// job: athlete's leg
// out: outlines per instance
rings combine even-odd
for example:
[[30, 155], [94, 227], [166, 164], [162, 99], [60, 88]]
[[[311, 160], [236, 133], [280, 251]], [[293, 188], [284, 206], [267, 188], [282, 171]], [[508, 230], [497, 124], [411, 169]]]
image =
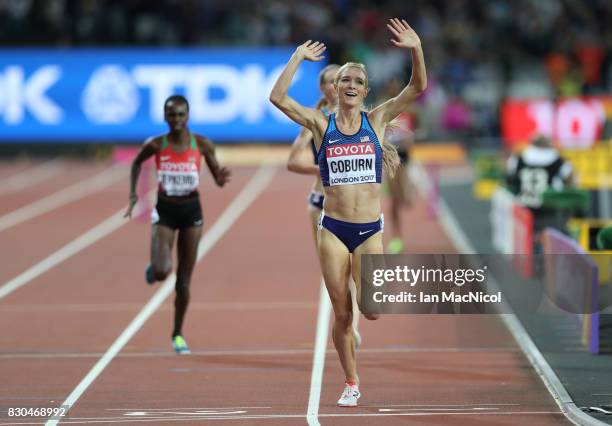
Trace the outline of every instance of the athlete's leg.
[[189, 303], [190, 293], [190, 285], [191, 277], [197, 257], [197, 250], [202, 231], [202, 226], [194, 226], [179, 230], [177, 242], [177, 274], [175, 288], [176, 293], [175, 302], [175, 314], [173, 336], [182, 335], [182, 327], [185, 314]]
[[355, 343], [352, 332], [352, 322], [353, 316], [352, 303], [348, 286], [348, 280], [350, 272], [350, 254], [344, 244], [333, 234], [323, 227], [318, 233], [318, 252], [324, 279], [331, 301], [334, 312], [334, 321], [332, 329], [332, 338], [343, 368], [347, 382], [359, 383], [356, 366]]
[[321, 210], [309, 204], [307, 208], [308, 213], [311, 225], [313, 232], [315, 244], [316, 247], [316, 245], [318, 230], [318, 223], [321, 211]]
[[397, 171], [394, 177], [388, 180], [388, 184], [391, 202], [391, 212], [390, 229], [392, 237], [401, 237], [401, 219], [400, 215], [403, 202], [402, 173], [403, 169], [401, 166]]
[[[318, 235], [318, 223], [320, 216], [321, 210], [309, 204], [308, 208], [308, 212], [311, 223], [313, 229], [315, 240], [315, 244], [316, 246]], [[353, 330], [356, 346], [359, 346], [361, 343], [361, 336], [358, 331], [359, 315], [353, 315], [353, 319], [352, 324]], [[358, 306], [356, 302], [356, 291], [354, 283], [352, 279], [353, 278], [349, 278], [349, 288], [351, 296], [352, 302], [352, 312], [354, 313], [358, 311]]]
[[152, 224], [150, 260], [153, 272], [156, 281], [163, 281], [171, 273], [172, 267], [172, 248], [174, 240], [175, 231], [167, 226]]
[[406, 165], [402, 164], [397, 171], [393, 178], [388, 180], [388, 184], [391, 200], [391, 204], [390, 208], [391, 212], [390, 228], [391, 238], [387, 247], [387, 251], [392, 254], [400, 253], [404, 250], [402, 217], [402, 211], [406, 206], [411, 207], [411, 197], [409, 193], [409, 189]]
[[[360, 310], [363, 314], [363, 311], [361, 296], [361, 254], [383, 254], [382, 232], [379, 232], [366, 240], [354, 250], [352, 260], [352, 274], [355, 284], [357, 292], [357, 301]], [[365, 317], [370, 320], [375, 320], [379, 318], [379, 314], [364, 314]]]

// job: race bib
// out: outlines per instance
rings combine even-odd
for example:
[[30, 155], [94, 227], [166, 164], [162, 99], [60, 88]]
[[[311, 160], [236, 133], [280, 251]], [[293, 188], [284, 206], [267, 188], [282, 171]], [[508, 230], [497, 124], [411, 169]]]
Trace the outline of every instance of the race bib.
[[194, 163], [162, 163], [159, 170], [158, 181], [167, 195], [174, 196], [182, 196], [187, 195], [196, 190], [199, 185], [199, 175], [197, 167]]
[[368, 183], [376, 183], [376, 177], [375, 160], [376, 158], [375, 145], [370, 142], [365, 143], [352, 143], [333, 146], [328, 146], [326, 152], [329, 174], [329, 183], [331, 186], [338, 185]]

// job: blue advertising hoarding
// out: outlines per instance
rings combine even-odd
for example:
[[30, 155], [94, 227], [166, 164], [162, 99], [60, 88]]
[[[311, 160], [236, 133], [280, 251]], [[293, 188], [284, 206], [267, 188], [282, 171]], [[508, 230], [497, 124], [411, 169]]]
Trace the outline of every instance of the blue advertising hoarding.
[[[185, 94], [190, 103], [190, 129], [220, 142], [240, 142], [244, 141], [279, 142], [293, 140], [299, 128], [268, 101], [270, 91], [277, 77], [292, 54], [294, 49], [276, 48], [120, 49], [0, 49], [0, 144], [26, 141], [59, 143], [68, 142], [136, 142], [167, 130], [163, 117], [163, 101], [173, 93]], [[317, 76], [322, 63], [304, 62], [297, 73], [289, 94], [304, 105], [314, 105], [319, 97]]]

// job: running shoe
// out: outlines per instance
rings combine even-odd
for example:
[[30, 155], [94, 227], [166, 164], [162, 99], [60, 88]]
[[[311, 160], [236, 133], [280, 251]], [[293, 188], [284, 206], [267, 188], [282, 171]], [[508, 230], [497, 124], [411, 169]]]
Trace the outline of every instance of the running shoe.
[[341, 407], [355, 407], [359, 404], [357, 402], [361, 395], [357, 385], [350, 385], [347, 383], [345, 383], [345, 387], [343, 392], [340, 398], [337, 402], [337, 405]]
[[396, 237], [391, 240], [387, 246], [387, 252], [390, 254], [399, 254], [403, 252], [404, 248], [404, 243], [402, 239], [398, 237]]
[[155, 282], [155, 277], [152, 265], [150, 264], [146, 267], [145, 272], [145, 280], [148, 284], [153, 285]]
[[174, 336], [172, 340], [172, 344], [174, 349], [177, 354], [189, 354], [191, 353], [185, 340], [182, 336], [178, 335]]
[[355, 342], [355, 347], [358, 348], [360, 347], [362, 340], [362, 338], [356, 327], [353, 324], [352, 329], [352, 331]]

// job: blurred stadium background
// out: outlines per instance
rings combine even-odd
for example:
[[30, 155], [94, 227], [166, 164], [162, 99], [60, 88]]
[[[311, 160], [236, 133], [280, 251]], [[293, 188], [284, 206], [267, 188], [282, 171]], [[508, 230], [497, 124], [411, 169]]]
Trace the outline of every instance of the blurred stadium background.
[[[391, 47], [384, 20], [391, 16], [401, 16], [411, 23], [423, 41], [430, 86], [418, 105], [418, 140], [459, 140], [467, 145], [501, 147], [500, 136], [509, 144], [528, 139], [536, 129], [561, 138], [568, 147], [593, 145], [594, 141], [609, 138], [612, 130], [605, 122], [610, 112], [609, 101], [590, 98], [608, 95], [612, 88], [612, 31], [608, 25], [612, 17], [610, 1], [505, 0], [415, 1], [351, 1], [347, 0], [287, 1], [224, 1], [168, 0], [153, 2], [134, 0], [7, 0], [0, 2], [0, 43], [11, 50], [2, 53], [2, 143], [20, 140], [64, 142], [107, 137], [108, 143], [123, 135], [129, 141], [130, 128], [147, 126], [136, 134], [140, 137], [159, 128], [158, 102], [161, 93], [203, 87], [205, 93], [197, 97], [207, 109], [193, 124], [231, 126], [242, 119], [266, 128], [265, 132], [253, 134], [248, 131], [216, 138], [226, 142], [290, 140], [290, 133], [278, 133], [277, 122], [267, 120], [271, 114], [264, 96], [266, 92], [238, 91], [236, 102], [244, 107], [232, 109], [228, 86], [263, 84], [267, 90], [270, 73], [283, 63], [289, 49], [307, 39], [320, 39], [328, 45], [327, 55], [330, 62], [362, 61], [369, 69], [373, 103], [391, 76], [409, 76], [410, 56]], [[137, 67], [146, 63], [168, 66], [189, 63], [211, 66], [226, 65], [233, 70], [225, 81], [194, 75], [163, 83]], [[312, 76], [306, 74], [304, 82], [306, 92], [314, 92]], [[75, 61], [75, 49], [85, 48], [92, 54]], [[244, 71], [247, 64], [255, 66], [255, 74], [265, 69], [264, 75], [253, 76]], [[68, 124], [75, 118], [85, 127], [81, 131]], [[236, 49], [241, 49], [240, 57], [226, 57]], [[176, 53], [169, 48], [197, 48]], [[120, 125], [122, 131], [109, 130]], [[105, 114], [95, 111], [110, 108]], [[44, 50], [29, 51], [33, 46]]]
[[[428, 87], [411, 112], [416, 118], [414, 156], [430, 178], [428, 203], [434, 216], [441, 201], [448, 204], [480, 253], [532, 253], [532, 219], [526, 219], [519, 203], [503, 188], [505, 159], [538, 135], [549, 136], [575, 168], [577, 192], [550, 198], [550, 207], [559, 211], [555, 226], [565, 236], [546, 235], [571, 252], [597, 266], [603, 295], [609, 287], [611, 249], [596, 245], [597, 234], [612, 222], [612, 0], [383, 0], [373, 1], [359, 0], [230, 0], [0, 0], [0, 154], [5, 165], [19, 162], [35, 165], [39, 158], [73, 154], [98, 161], [124, 160], [123, 155], [150, 135], [165, 132], [161, 103], [172, 93], [184, 93], [191, 102], [191, 128], [219, 143], [221, 160], [232, 164], [285, 163], [289, 145], [299, 130], [267, 101], [271, 86], [296, 45], [310, 38], [326, 42], [328, 62], [362, 61], [368, 68], [372, 92], [368, 100], [374, 104], [392, 78], [410, 76], [410, 56], [392, 47], [384, 22], [390, 17], [404, 17], [421, 37], [427, 65]], [[551, 363], [567, 385], [584, 386], [576, 377], [576, 366], [592, 363], [582, 355], [610, 351], [610, 327], [604, 318], [578, 314], [581, 350], [571, 362]], [[314, 104], [318, 97], [317, 73], [323, 64], [305, 64], [290, 92], [303, 103]], [[524, 318], [525, 325], [549, 354], [564, 352], [560, 342], [547, 338], [543, 323]], [[590, 380], [612, 378], [612, 370], [599, 359], [599, 373], [590, 373]]]

